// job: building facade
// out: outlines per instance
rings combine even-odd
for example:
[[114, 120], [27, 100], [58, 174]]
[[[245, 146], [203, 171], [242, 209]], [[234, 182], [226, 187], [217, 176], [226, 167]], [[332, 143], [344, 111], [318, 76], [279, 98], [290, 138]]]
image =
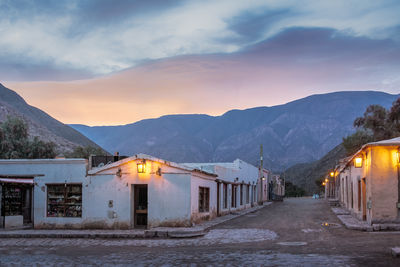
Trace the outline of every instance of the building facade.
[[[263, 192], [268, 192], [266, 177], [260, 177], [258, 168], [240, 160], [229, 163], [203, 164], [178, 164], [142, 154], [137, 155], [94, 167], [85, 160], [81, 159], [12, 160], [0, 160], [1, 210], [1, 227], [21, 226], [21, 224], [32, 224], [35, 229], [67, 228], [72, 229], [119, 229], [148, 228], [162, 226], [190, 226], [204, 220], [208, 220], [235, 210], [247, 208], [267, 199]], [[19, 200], [18, 209], [10, 210], [11, 203], [17, 203], [15, 199]], [[263, 175], [268, 176], [268, 171], [263, 170]], [[12, 195], [15, 200], [8, 199]]]
[[363, 146], [360, 150], [337, 167], [335, 171], [334, 182], [329, 184], [326, 190], [340, 201], [341, 205], [347, 209], [357, 218], [365, 221], [370, 225], [384, 223], [400, 223], [400, 153], [399, 149], [400, 145], [400, 138], [393, 139], [370, 143]]

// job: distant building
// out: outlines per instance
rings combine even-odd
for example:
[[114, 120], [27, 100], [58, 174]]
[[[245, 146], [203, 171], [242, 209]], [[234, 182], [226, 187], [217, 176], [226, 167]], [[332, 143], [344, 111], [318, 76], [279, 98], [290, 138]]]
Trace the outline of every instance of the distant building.
[[356, 153], [338, 165], [331, 183], [329, 183], [326, 190], [330, 193], [329, 197], [335, 197], [340, 201], [341, 205], [348, 209], [358, 219], [366, 221], [371, 225], [375, 224], [400, 222], [400, 153], [399, 149], [400, 145], [400, 137], [393, 139], [370, 143], [366, 144]]
[[285, 182], [283, 178], [279, 175], [275, 174], [276, 175], [271, 175], [271, 177], [269, 180], [269, 189], [270, 187], [269, 198], [271, 200], [283, 200], [283, 198], [285, 195]]
[[223, 215], [233, 211], [251, 207], [257, 203], [261, 204], [266, 201], [268, 201], [268, 186], [269, 170], [263, 169], [261, 174], [258, 168], [237, 158], [234, 162], [230, 163], [184, 163], [183, 165], [193, 168], [195, 168], [216, 174], [218, 177], [216, 181], [217, 185], [217, 215]]
[[195, 163], [178, 164], [142, 154], [126, 158], [117, 156], [109, 159], [90, 159], [89, 162], [83, 159], [8, 160], [0, 160], [0, 227], [18, 227], [24, 224], [32, 224], [35, 229], [60, 228], [105, 228], [116, 229], [147, 228], [161, 226], [187, 226], [237, 210], [251, 207], [268, 199], [268, 171], [264, 170], [259, 174], [258, 168], [240, 160], [229, 163], [201, 164]]

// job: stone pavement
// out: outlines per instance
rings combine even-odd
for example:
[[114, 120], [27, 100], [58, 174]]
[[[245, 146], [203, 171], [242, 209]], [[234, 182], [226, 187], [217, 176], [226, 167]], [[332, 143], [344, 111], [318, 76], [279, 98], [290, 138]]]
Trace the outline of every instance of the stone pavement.
[[205, 221], [192, 227], [158, 227], [145, 230], [132, 229], [128, 230], [66, 230], [62, 229], [48, 230], [36, 230], [32, 229], [18, 230], [0, 230], [0, 238], [116, 238], [120, 239], [125, 238], [129, 239], [158, 238], [186, 238], [204, 236], [209, 229], [217, 225], [244, 215], [255, 212], [271, 204], [273, 202], [265, 202], [264, 205], [258, 206], [240, 211], [236, 211], [230, 214], [212, 219], [214, 220]]
[[[400, 247], [400, 232], [366, 232], [350, 230], [341, 225], [339, 219], [332, 212], [327, 201], [319, 199], [303, 198], [290, 198], [269, 206], [213, 227], [203, 237], [193, 238], [136, 238], [132, 239], [124, 238], [119, 239], [81, 238], [0, 238], [0, 266], [147, 266], [323, 266], [373, 266], [400, 267], [400, 258], [393, 257], [391, 248]], [[330, 227], [335, 224], [340, 224], [340, 227]], [[323, 226], [326, 221], [330, 226]]]

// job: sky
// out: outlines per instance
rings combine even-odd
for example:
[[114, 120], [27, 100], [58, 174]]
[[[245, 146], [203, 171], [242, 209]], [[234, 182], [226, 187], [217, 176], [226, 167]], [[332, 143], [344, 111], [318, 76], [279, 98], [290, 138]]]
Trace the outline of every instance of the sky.
[[20, 94], [28, 103], [45, 111], [62, 122], [92, 125], [118, 125], [169, 114], [199, 113], [219, 116], [229, 110], [281, 104], [310, 95], [337, 91], [374, 90], [395, 94], [400, 93], [400, 1], [339, 0], [335, 1], [298, 1], [276, 0], [256, 1], [222, 0], [180, 1], [166, 0], [146, 1], [86, 0], [50, 1], [0, 0], [0, 83]]

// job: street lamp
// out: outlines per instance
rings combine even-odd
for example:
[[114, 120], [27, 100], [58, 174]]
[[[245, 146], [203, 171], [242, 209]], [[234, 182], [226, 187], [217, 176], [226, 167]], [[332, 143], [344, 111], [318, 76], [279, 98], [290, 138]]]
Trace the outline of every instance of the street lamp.
[[363, 160], [361, 156], [360, 157], [356, 157], [354, 160], [354, 166], [357, 168], [361, 168], [363, 163]]
[[138, 163], [137, 164], [137, 172], [140, 173], [145, 173], [146, 171], [146, 161], [144, 160]]

